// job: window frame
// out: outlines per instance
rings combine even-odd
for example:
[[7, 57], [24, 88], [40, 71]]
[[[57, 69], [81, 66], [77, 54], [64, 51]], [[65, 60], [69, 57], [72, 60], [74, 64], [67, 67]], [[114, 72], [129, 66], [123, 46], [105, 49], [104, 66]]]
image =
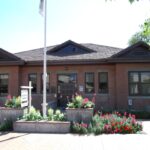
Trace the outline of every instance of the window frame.
[[[86, 94], [91, 94], [95, 92], [95, 73], [93, 72], [85, 72], [85, 76], [84, 83], [85, 87], [84, 85], [84, 90]], [[93, 91], [92, 92], [88, 92], [87, 88], [86, 87], [86, 82], [87, 84], [86, 79], [86, 75], [89, 74], [93, 74]]]
[[[109, 86], [108, 88], [109, 83], [108, 76], [108, 72], [98, 72], [98, 93], [101, 94], [108, 94], [109, 92]], [[100, 87], [101, 87], [100, 84], [102, 83], [106, 83], [107, 85], [107, 91], [105, 92], [101, 92]], [[100, 82], [100, 74], [106, 74], [107, 76], [107, 82]]]
[[8, 82], [7, 89], [7, 93], [1, 93], [0, 91], [0, 96], [3, 96], [8, 95], [9, 91], [9, 74], [7, 73], [0, 73], [0, 77], [2, 75], [7, 75], [8, 77]]
[[[38, 83], [37, 85], [38, 78], [37, 80], [38, 76], [37, 73], [29, 73], [28, 76], [28, 83], [30, 80], [30, 75], [36, 75], [36, 92], [34, 92], [32, 91], [33, 94], [37, 94], [38, 88], [37, 90], [38, 86]], [[31, 82], [32, 86], [34, 85], [32, 84]]]
[[[150, 71], [129, 71], [128, 74], [128, 90], [129, 96], [150, 96], [150, 94], [143, 94], [142, 91], [142, 85], [146, 84], [150, 84], [150, 82], [148, 83], [142, 83], [141, 78], [141, 74], [144, 73], [150, 73]], [[130, 85], [134, 85], [132, 84], [137, 84], [138, 86], [138, 91], [140, 91], [136, 94], [132, 94], [130, 90]], [[137, 73], [138, 75], [139, 81], [137, 82], [131, 82], [130, 79], [130, 74], [132, 73]]]

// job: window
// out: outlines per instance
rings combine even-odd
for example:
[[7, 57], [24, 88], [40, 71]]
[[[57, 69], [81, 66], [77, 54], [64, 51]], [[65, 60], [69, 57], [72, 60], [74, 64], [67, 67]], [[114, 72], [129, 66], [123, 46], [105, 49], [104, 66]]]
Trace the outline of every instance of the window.
[[94, 73], [88, 72], [89, 73], [85, 73], [85, 92], [88, 93], [93, 93], [94, 91]]
[[133, 96], [134, 95], [146, 96], [150, 96], [150, 72], [129, 72], [129, 95]]
[[100, 72], [98, 76], [99, 77], [99, 81], [98, 85], [99, 87], [98, 88], [98, 92], [101, 93], [108, 93], [108, 73], [106, 72]]
[[8, 74], [0, 74], [0, 95], [3, 95], [8, 94], [8, 81], [9, 77]]
[[[47, 74], [46, 83], [46, 89], [47, 93], [50, 93], [50, 76], [51, 75]], [[43, 93], [43, 73], [41, 76], [41, 93]]]
[[29, 74], [29, 79], [28, 80], [32, 82], [32, 88], [33, 86], [32, 90], [32, 93], [37, 93], [37, 74], [36, 74], [32, 73], [34, 74]]

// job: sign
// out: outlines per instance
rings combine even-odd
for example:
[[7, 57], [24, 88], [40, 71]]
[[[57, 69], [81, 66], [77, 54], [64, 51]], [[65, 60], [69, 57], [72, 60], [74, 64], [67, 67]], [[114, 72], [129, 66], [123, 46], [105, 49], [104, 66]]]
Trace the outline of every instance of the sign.
[[31, 91], [33, 87], [32, 86], [31, 81], [29, 81], [29, 86], [21, 86], [21, 107], [25, 107], [28, 106], [28, 112], [30, 112], [31, 106], [31, 100], [32, 98], [31, 97], [32, 91]]
[[25, 107], [28, 106], [28, 97], [29, 99], [28, 89], [22, 89], [21, 92], [21, 107]]
[[79, 85], [79, 91], [82, 92], [84, 91], [82, 90], [84, 90], [82, 85]]
[[131, 106], [132, 106], [132, 99], [128, 99], [128, 105]]

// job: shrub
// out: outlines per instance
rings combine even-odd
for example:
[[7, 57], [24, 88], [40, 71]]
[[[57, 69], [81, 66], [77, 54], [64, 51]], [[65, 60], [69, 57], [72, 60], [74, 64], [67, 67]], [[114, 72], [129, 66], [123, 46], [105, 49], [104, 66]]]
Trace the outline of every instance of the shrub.
[[13, 129], [13, 122], [9, 120], [5, 121], [4, 122], [0, 124], [0, 131], [12, 131]]
[[6, 101], [5, 106], [8, 107], [13, 108], [17, 108], [21, 107], [21, 97], [20, 96], [16, 97], [15, 96], [11, 97], [9, 94], [6, 99]]
[[88, 133], [93, 133], [97, 135], [99, 134], [106, 133], [108, 134], [113, 133], [118, 133], [125, 134], [136, 133], [140, 131], [142, 131], [142, 125], [136, 121], [135, 116], [130, 114], [128, 115], [126, 114], [122, 116], [120, 113], [114, 112], [116, 113], [110, 114], [97, 114], [94, 116], [93, 117], [91, 123], [85, 127], [84, 125], [84, 130], [86, 130], [86, 132], [83, 132], [83, 128], [82, 130], [83, 125], [82, 124], [84, 123], [78, 124], [80, 123], [74, 123], [72, 128], [74, 133], [76, 133], [83, 134], [87, 132]]
[[88, 125], [84, 123], [78, 124], [80, 123], [73, 123], [72, 130], [73, 133], [86, 134], [88, 133]]
[[27, 121], [37, 121], [42, 119], [42, 117], [40, 111], [35, 109], [34, 107], [31, 107], [30, 112], [24, 115], [23, 118], [24, 119]]
[[56, 110], [54, 113], [54, 110], [50, 108], [49, 110], [48, 108], [48, 120], [51, 121], [64, 121], [65, 119], [65, 117], [63, 113], [62, 114], [60, 110]]
[[76, 93], [75, 98], [73, 95], [72, 100], [72, 102], [70, 102], [67, 104], [68, 108], [93, 108], [94, 107], [94, 103], [87, 98], [83, 98], [81, 95], [77, 94]]

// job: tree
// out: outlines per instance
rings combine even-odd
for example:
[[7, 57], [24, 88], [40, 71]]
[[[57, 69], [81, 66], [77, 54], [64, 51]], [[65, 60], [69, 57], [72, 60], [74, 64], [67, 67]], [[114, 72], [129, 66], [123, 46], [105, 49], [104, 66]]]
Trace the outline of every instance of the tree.
[[143, 41], [150, 45], [150, 18], [148, 19], [146, 19], [144, 23], [144, 25], [143, 23], [140, 27], [140, 31], [135, 33], [130, 39], [129, 41], [129, 45], [130, 45], [134, 44], [139, 41]]
[[132, 3], [136, 1], [140, 1], [138, 0], [129, 0], [130, 3]]

